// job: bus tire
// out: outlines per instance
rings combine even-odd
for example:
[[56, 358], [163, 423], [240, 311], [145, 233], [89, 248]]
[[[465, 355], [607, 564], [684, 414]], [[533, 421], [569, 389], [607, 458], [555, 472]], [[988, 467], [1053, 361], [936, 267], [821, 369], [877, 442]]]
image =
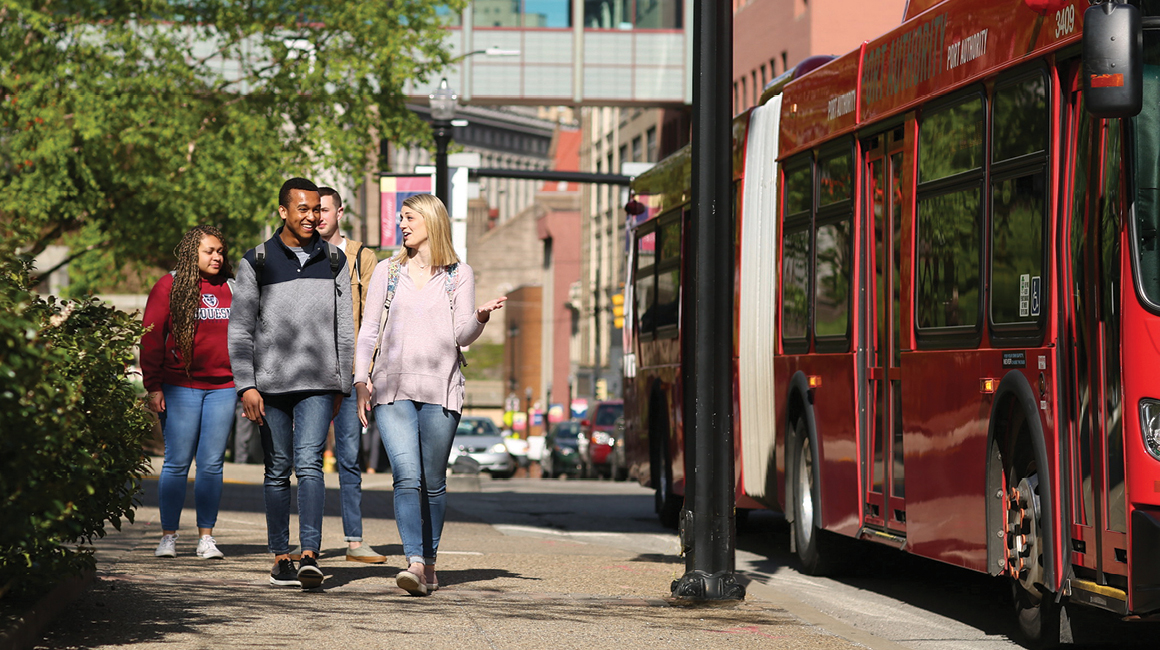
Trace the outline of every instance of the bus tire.
[[794, 474], [795, 479], [793, 508], [794, 514], [793, 533], [797, 553], [804, 573], [815, 576], [832, 575], [838, 571], [839, 550], [835, 548], [840, 540], [836, 536], [820, 527], [820, 509], [815, 500], [816, 466], [814, 460], [815, 454], [803, 419], [798, 418], [793, 425], [795, 439]]
[[1047, 539], [1041, 522], [1042, 516], [1040, 481], [1039, 473], [1030, 439], [1030, 429], [1025, 414], [1017, 407], [1012, 414], [1011, 429], [1015, 434], [1010, 464], [1006, 468], [1007, 495], [1017, 495], [1009, 505], [1007, 522], [1009, 530], [1013, 528], [1021, 531], [1027, 543], [1020, 542], [1027, 550], [1023, 558], [1024, 568], [1011, 578], [1014, 609], [1019, 630], [1030, 648], [1051, 649], [1072, 641], [1071, 625], [1062, 600], [1043, 583]]

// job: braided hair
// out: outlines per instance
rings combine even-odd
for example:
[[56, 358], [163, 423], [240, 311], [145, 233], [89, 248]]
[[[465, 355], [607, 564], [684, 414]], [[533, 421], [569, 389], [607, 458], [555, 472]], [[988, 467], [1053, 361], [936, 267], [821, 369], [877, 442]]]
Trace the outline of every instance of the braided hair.
[[200, 299], [200, 275], [198, 266], [199, 248], [204, 236], [214, 236], [222, 243], [224, 257], [218, 275], [229, 279], [233, 274], [224, 239], [220, 231], [213, 226], [199, 225], [187, 232], [183, 237], [174, 252], [178, 260], [170, 293], [170, 314], [172, 331], [176, 346], [181, 354], [187, 376], [191, 365]]

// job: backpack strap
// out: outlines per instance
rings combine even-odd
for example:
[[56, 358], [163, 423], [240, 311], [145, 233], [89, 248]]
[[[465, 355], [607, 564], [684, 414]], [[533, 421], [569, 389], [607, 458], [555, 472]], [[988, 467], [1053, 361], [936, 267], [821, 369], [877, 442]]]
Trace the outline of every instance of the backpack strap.
[[260, 287], [262, 275], [266, 260], [266, 253], [265, 240], [255, 247], [255, 260], [254, 269], [257, 283]]
[[[445, 267], [445, 287], [453, 317], [454, 319], [454, 293], [457, 287], [457, 279], [458, 263], [453, 263]], [[458, 358], [458, 363], [461, 368], [468, 365], [462, 350], [457, 344], [456, 346]]]
[[360, 244], [355, 256], [355, 262], [354, 266], [355, 272], [355, 279], [357, 286], [361, 289], [362, 285], [361, 274], [361, 260], [362, 254], [366, 249], [365, 245]]
[[381, 350], [382, 339], [389, 314], [389, 309], [397, 288], [401, 268], [399, 263], [393, 258], [387, 261], [387, 292], [380, 319], [375, 345], [375, 349], [372, 355], [371, 368], [372, 372], [378, 355]]
[[329, 262], [332, 275], [332, 278], [336, 278], [341, 268], [341, 261], [340, 261], [338, 248], [332, 245], [328, 242], [320, 239], [320, 242], [323, 246], [324, 253], [329, 257]]

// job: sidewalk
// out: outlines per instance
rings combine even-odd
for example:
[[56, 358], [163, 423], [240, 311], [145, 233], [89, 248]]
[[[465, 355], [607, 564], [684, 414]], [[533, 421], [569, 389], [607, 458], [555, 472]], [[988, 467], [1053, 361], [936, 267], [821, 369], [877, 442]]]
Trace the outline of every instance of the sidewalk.
[[[270, 586], [260, 466], [227, 464], [225, 489], [215, 536], [227, 559], [208, 562], [195, 557], [196, 532], [190, 528], [179, 538], [177, 559], [156, 558], [152, 553], [160, 536], [156, 503], [156, 480], [147, 481], [137, 521], [97, 542], [98, 579], [50, 628], [36, 648], [100, 648], [120, 646], [180, 648], [421, 648], [425, 650], [489, 648], [829, 648], [863, 647], [867, 640], [839, 631], [859, 644], [823, 629], [826, 620], [808, 622], [786, 610], [794, 606], [767, 588], [752, 584], [746, 601], [702, 607], [678, 606], [667, 598], [670, 582], [684, 573], [683, 560], [674, 556], [639, 554], [592, 544], [506, 535], [468, 513], [455, 510], [455, 493], [480, 489], [477, 479], [458, 477], [449, 483], [450, 505], [440, 555], [440, 590], [427, 598], [413, 598], [395, 587], [393, 578], [404, 562], [392, 513], [389, 475], [364, 475], [364, 538], [389, 559], [385, 566], [346, 562], [338, 508], [337, 476], [329, 474], [321, 567], [327, 577], [320, 593]], [[189, 490], [182, 526], [193, 523], [193, 493]], [[291, 517], [292, 539], [296, 539], [297, 521]]]

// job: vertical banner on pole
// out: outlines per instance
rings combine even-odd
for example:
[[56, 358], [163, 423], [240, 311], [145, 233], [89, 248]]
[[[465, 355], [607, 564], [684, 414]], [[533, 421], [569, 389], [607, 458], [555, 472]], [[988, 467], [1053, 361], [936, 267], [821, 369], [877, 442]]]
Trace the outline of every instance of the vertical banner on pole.
[[404, 201], [412, 195], [433, 193], [434, 181], [432, 174], [386, 174], [381, 177], [380, 182], [381, 203], [380, 214], [381, 231], [380, 247], [384, 249], [393, 249], [402, 246], [402, 237], [399, 222], [399, 217]]

